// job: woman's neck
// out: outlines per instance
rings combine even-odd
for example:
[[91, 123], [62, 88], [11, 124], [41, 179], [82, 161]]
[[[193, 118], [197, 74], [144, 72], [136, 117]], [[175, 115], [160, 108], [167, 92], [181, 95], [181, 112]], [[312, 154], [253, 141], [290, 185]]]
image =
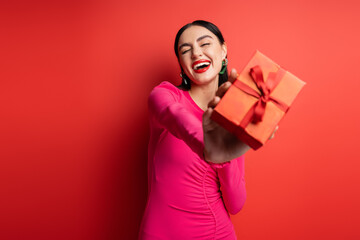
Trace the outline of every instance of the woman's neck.
[[213, 99], [218, 88], [218, 81], [212, 81], [208, 84], [200, 85], [192, 84], [190, 89], [189, 92], [190, 95], [194, 101], [199, 107], [205, 111], [208, 107], [208, 103]]

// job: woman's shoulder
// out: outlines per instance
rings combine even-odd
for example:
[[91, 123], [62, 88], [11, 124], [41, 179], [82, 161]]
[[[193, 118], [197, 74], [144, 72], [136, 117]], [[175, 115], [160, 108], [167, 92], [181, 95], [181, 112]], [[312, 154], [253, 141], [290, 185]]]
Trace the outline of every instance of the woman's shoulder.
[[158, 85], [153, 88], [155, 89], [160, 88], [169, 89], [167, 90], [175, 92], [177, 93], [181, 91], [181, 89], [177, 86], [176, 86], [170, 82], [168, 81], [164, 81], [158, 84]]
[[181, 103], [183, 98], [183, 92], [174, 85], [168, 81], [164, 81], [159, 84], [153, 88], [148, 97], [148, 105], [150, 112], [155, 112], [155, 113], [162, 109], [175, 103]]
[[173, 96], [175, 99], [179, 99], [182, 94], [183, 94], [183, 90], [171, 83], [167, 81], [164, 81], [162, 82], [153, 88], [150, 94], [150, 96], [155, 95], [160, 95], [164, 96], [164, 94]]

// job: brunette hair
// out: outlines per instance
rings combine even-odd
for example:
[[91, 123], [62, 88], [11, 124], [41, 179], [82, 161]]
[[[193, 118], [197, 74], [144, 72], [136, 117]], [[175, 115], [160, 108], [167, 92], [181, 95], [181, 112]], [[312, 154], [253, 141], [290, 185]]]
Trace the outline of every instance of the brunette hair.
[[[175, 39], [174, 48], [177, 59], [179, 60], [179, 56], [178, 47], [179, 39], [182, 33], [187, 29], [192, 26], [200, 26], [205, 28], [212, 32], [215, 36], [216, 35], [220, 43], [220, 44], [224, 44], [225, 41], [222, 34], [217, 26], [207, 21], [201, 20], [197, 20], [183, 26], [177, 33]], [[181, 84], [180, 87], [187, 89], [191, 89], [191, 81], [187, 75], [185, 74], [183, 70], [180, 65], [182, 77], [183, 79]], [[223, 74], [219, 74], [219, 86], [228, 80], [228, 73], [227, 68]], [[185, 78], [188, 83], [189, 84], [185, 84], [184, 80]]]

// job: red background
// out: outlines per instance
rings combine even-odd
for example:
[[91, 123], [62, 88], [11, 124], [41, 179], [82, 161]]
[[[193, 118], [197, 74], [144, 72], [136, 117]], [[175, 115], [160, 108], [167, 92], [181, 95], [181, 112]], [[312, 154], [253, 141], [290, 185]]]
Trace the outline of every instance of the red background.
[[136, 239], [142, 215], [145, 207], [147, 190], [146, 165], [148, 133], [146, 97], [155, 85], [164, 80], [179, 84], [179, 69], [173, 50], [173, 41], [178, 28], [194, 19], [204, 19], [216, 23], [223, 32], [228, 45], [230, 67], [242, 69], [256, 48], [308, 83], [281, 124], [275, 138], [260, 150], [248, 153], [246, 161], [247, 201], [243, 210], [232, 218], [239, 239], [360, 239], [359, 151], [360, 119], [359, 95], [360, 81], [359, 65], [360, 47], [360, 4], [356, 1], [284, 1], [164, 1], [95, 1], [2, 1], [0, 7], [0, 56], [0, 239]]

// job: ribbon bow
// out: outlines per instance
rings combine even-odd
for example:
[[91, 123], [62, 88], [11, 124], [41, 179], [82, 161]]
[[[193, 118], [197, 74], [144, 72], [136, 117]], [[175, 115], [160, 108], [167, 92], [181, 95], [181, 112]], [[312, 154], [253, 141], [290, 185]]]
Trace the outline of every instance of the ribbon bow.
[[281, 68], [276, 72], [270, 72], [266, 81], [264, 81], [262, 69], [258, 65], [250, 69], [250, 75], [255, 83], [257, 87], [260, 92], [260, 95], [258, 92], [247, 85], [240, 81], [235, 81], [234, 85], [244, 92], [259, 99], [250, 109], [240, 124], [240, 126], [244, 128], [251, 122], [255, 124], [262, 121], [266, 108], [267, 102], [271, 101], [283, 111], [287, 112], [289, 108], [286, 104], [281, 101], [270, 96], [271, 92], [274, 90], [285, 74], [287, 72]]

